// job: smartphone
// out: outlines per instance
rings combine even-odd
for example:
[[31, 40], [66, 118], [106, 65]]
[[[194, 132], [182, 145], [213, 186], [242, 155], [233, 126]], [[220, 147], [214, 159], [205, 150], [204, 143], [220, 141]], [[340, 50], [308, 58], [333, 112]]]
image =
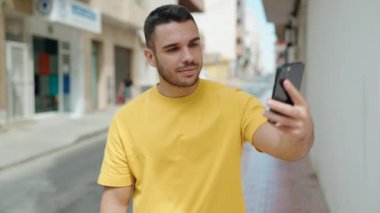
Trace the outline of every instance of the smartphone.
[[281, 66], [277, 69], [276, 73], [274, 86], [273, 88], [272, 99], [280, 101], [287, 104], [294, 105], [293, 101], [292, 100], [286, 91], [283, 86], [285, 79], [288, 79], [299, 91], [300, 89], [301, 83], [305, 65], [301, 62], [297, 62], [295, 63], [288, 63]]

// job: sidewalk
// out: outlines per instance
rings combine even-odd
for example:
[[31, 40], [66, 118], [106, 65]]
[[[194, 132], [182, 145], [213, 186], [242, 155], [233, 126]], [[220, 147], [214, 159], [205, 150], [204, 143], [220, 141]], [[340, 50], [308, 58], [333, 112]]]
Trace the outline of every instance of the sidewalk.
[[45, 118], [38, 119], [21, 124], [16, 124], [8, 128], [4, 131], [0, 132], [0, 172], [8, 168], [31, 160], [82, 141], [87, 138], [106, 133], [113, 115], [118, 108], [115, 106], [104, 110], [89, 114], [77, 119], [75, 118], [70, 118], [69, 115], [56, 115]]
[[319, 184], [317, 175], [312, 167], [309, 157], [296, 162], [288, 162], [277, 159], [265, 154], [257, 152], [252, 146], [245, 144], [244, 147], [242, 161], [242, 174], [244, 195], [246, 203], [247, 213], [330, 213], [322, 191]]
[[[258, 213], [329, 213], [328, 207], [318, 181], [318, 177], [313, 168], [309, 157], [296, 162], [288, 162], [277, 159], [265, 154], [257, 152], [252, 146], [245, 144], [243, 152], [242, 165], [243, 190], [246, 203], [247, 213], [253, 212]], [[257, 98], [264, 104], [268, 98], [272, 96], [272, 89], [270, 83], [262, 93]]]

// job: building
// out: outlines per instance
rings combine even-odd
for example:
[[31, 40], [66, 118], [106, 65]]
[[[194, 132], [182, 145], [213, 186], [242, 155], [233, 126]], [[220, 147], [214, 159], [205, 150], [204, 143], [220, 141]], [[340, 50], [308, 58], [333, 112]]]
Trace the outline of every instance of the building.
[[380, 135], [378, 120], [380, 119], [380, 53], [377, 43], [380, 33], [379, 23], [380, 17], [378, 10], [380, 6], [380, 1], [366, 0], [361, 1], [349, 0], [344, 1], [332, 0], [309, 1], [305, 0], [288, 0], [284, 1], [264, 0], [267, 18], [276, 24], [278, 38], [286, 43], [285, 54], [286, 62], [303, 61], [306, 65], [305, 74], [303, 80], [302, 92], [309, 101], [314, 121], [316, 134], [315, 143], [311, 153], [311, 158], [331, 213], [379, 212], [380, 206], [380, 158], [378, 154], [380, 147], [379, 139]]
[[[84, 71], [82, 53], [82, 43], [81, 38], [84, 31], [101, 33], [101, 20], [100, 13], [80, 2], [62, 1], [25, 1], [15, 0], [3, 2], [1, 12], [3, 39], [4, 50], [0, 54], [5, 60], [4, 67], [1, 67], [1, 72], [6, 82], [2, 86], [1, 104], [3, 113], [1, 123], [20, 121], [39, 115], [55, 112], [70, 113], [82, 113], [85, 109], [82, 99], [84, 95], [83, 79], [82, 75]], [[87, 24], [74, 24], [81, 21]], [[75, 18], [77, 22], [70, 20]]]
[[151, 72], [143, 53], [145, 46], [142, 29], [144, 21], [150, 10], [161, 4], [172, 3], [185, 5], [192, 11], [203, 11], [203, 1], [196, 0], [178, 1], [163, 1], [137, 0], [125, 1], [111, 0], [107, 1], [95, 0], [1, 0], [0, 19], [0, 47], [3, 47], [0, 52], [0, 126], [14, 122], [61, 114], [78, 117], [89, 112], [103, 109], [116, 104], [119, 83], [125, 79], [133, 80], [132, 91], [134, 96], [152, 85], [157, 81], [156, 72]]
[[252, 80], [256, 76], [262, 74], [262, 66], [260, 44], [260, 35], [258, 31], [259, 28], [252, 11], [248, 7], [245, 10], [245, 15], [244, 40], [245, 42], [243, 59], [241, 64], [242, 68], [240, 74], [243, 79]]
[[204, 48], [204, 64], [202, 74], [210, 79], [220, 81], [227, 81], [229, 77], [233, 74], [235, 63], [237, 56], [236, 44], [237, 34], [236, 24], [237, 2], [228, 0], [210, 0], [205, 2], [205, 11], [202, 13], [193, 13], [194, 18], [202, 35], [202, 41]]

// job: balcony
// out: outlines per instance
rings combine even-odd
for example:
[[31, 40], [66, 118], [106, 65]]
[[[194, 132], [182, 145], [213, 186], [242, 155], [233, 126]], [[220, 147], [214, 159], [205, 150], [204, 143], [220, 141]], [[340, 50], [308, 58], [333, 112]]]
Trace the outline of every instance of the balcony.
[[143, 24], [148, 13], [148, 9], [144, 5], [136, 3], [136, 1], [131, 1], [109, 0], [106, 1], [102, 0], [93, 0], [89, 3], [91, 7], [99, 10], [102, 15], [104, 20], [118, 23], [122, 26], [126, 26], [138, 29], [142, 28]]

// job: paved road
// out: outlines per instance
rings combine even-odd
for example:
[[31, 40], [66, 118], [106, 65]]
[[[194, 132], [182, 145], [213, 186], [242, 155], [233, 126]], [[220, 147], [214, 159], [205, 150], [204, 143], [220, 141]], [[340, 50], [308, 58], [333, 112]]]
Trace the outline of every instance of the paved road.
[[95, 183], [97, 177], [104, 147], [105, 135], [93, 139], [79, 143], [71, 147], [52, 154], [26, 164], [21, 165], [14, 168], [5, 170], [0, 173], [0, 213], [81, 213], [89, 213], [98, 212], [98, 205], [102, 190], [102, 188]]
[[[98, 205], [102, 188], [95, 183], [98, 174], [104, 147], [105, 135], [98, 138], [86, 141], [61, 151], [20, 166], [0, 172], [0, 213], [89, 213], [98, 212]], [[252, 146], [245, 145], [242, 160], [242, 175], [247, 212], [268, 213], [301, 213], [305, 212], [316, 213], [327, 213], [328, 211], [315, 174], [308, 159], [295, 163], [290, 163], [275, 159], [266, 155], [256, 152]], [[258, 91], [258, 98], [264, 103], [271, 94], [271, 85], [259, 89], [251, 89], [251, 91]]]

